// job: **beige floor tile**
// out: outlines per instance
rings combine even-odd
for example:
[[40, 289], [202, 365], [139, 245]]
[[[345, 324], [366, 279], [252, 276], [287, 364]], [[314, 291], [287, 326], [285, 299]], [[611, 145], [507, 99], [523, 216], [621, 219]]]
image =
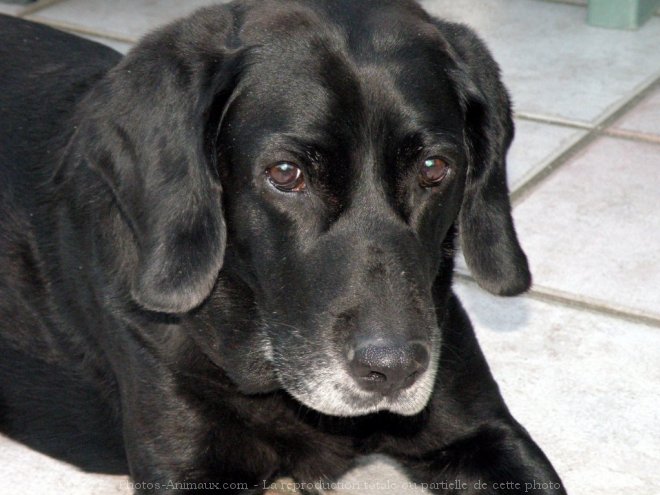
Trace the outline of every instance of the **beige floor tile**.
[[594, 313], [560, 307], [522, 297], [510, 299], [491, 296], [472, 284], [457, 285], [459, 295], [474, 324], [484, 352], [504, 396], [514, 416], [527, 428], [555, 465], [570, 493], [585, 495], [632, 493], [639, 495], [658, 495], [660, 488], [660, 430], [656, 427], [660, 422], [660, 328], [631, 323]]
[[660, 145], [649, 144], [614, 138], [601, 138], [564, 166], [546, 181], [514, 210], [516, 225], [523, 246], [529, 257], [535, 284], [582, 297], [586, 297], [649, 314], [660, 315], [660, 196]]
[[102, 35], [110, 34], [129, 39], [136, 40], [147, 32], [170, 21], [183, 16], [200, 7], [210, 5], [214, 3], [227, 3], [220, 0], [115, 0], [111, 1], [103, 0], [67, 0], [39, 11], [33, 16], [53, 22], [58, 22], [70, 25], [78, 25], [95, 31]]
[[132, 44], [116, 40], [101, 37], [78, 33], [73, 32], [72, 34], [83, 37], [90, 40], [106, 45], [123, 54], [127, 53], [133, 45]]
[[505, 81], [510, 87], [517, 110], [534, 114], [542, 114], [594, 123], [633, 95], [639, 87], [646, 84], [660, 74], [660, 18], [654, 17], [638, 31], [613, 30], [593, 27], [586, 25], [586, 9], [579, 6], [532, 0], [426, 0], [421, 3], [436, 16], [463, 22], [475, 28], [491, 48], [497, 61], [501, 64]]
[[654, 136], [660, 141], [660, 85], [650, 94], [629, 111], [618, 121], [612, 127], [615, 129]]
[[561, 153], [586, 134], [586, 131], [573, 128], [516, 119], [516, 134], [509, 153], [507, 163], [507, 178], [510, 190], [513, 191], [530, 179]]

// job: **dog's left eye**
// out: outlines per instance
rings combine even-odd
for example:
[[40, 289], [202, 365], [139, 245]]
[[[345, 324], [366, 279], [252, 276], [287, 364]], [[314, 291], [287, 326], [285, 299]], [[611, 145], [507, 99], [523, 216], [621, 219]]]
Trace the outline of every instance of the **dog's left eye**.
[[438, 157], [432, 157], [424, 160], [419, 173], [419, 179], [421, 187], [432, 187], [439, 184], [449, 173], [450, 168], [444, 160]]
[[305, 188], [305, 183], [304, 176], [301, 169], [296, 164], [289, 162], [280, 162], [266, 169], [266, 173], [271, 183], [277, 188], [286, 192], [302, 192]]

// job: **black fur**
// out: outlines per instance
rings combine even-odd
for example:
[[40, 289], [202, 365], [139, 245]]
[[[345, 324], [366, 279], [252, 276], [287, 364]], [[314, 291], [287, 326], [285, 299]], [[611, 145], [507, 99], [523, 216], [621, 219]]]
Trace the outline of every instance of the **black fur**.
[[[41, 26], [0, 16], [0, 183], [0, 426], [4, 432], [33, 447], [91, 470], [129, 471], [140, 492], [154, 491], [170, 482], [248, 483], [241, 488], [224, 485], [223, 493], [262, 493], [264, 484], [283, 474], [305, 483], [337, 479], [363, 454], [386, 453], [402, 464], [414, 482], [435, 483], [460, 479], [469, 485], [459, 493], [564, 493], [558, 477], [541, 451], [509, 413], [490, 374], [467, 317], [451, 290], [454, 244], [458, 235], [474, 278], [490, 292], [512, 296], [531, 284], [526, 259], [516, 239], [506, 185], [505, 156], [514, 133], [509, 100], [489, 51], [467, 27], [430, 18], [415, 2], [362, 0], [247, 0], [205, 9], [149, 35], [123, 59], [108, 48]], [[352, 349], [366, 341], [416, 342], [431, 352], [431, 362], [411, 386], [384, 397], [362, 391], [347, 371]], [[264, 171], [281, 160], [300, 164], [308, 187], [302, 193], [279, 192], [268, 180]], [[451, 172], [438, 187], [422, 188], [417, 180], [420, 163], [430, 156], [442, 156]], [[555, 488], [527, 487], [535, 481]]]

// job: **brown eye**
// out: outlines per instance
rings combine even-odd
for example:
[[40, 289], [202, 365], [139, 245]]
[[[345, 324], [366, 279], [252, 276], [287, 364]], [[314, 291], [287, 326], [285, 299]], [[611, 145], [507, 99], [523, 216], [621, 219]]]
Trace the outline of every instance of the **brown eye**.
[[304, 175], [298, 166], [289, 162], [279, 162], [266, 170], [266, 173], [271, 183], [277, 188], [283, 191], [290, 192], [299, 192], [305, 189]]
[[425, 160], [422, 164], [419, 177], [421, 186], [424, 187], [431, 187], [439, 184], [447, 175], [449, 171], [449, 167], [445, 161], [437, 157], [433, 157]]

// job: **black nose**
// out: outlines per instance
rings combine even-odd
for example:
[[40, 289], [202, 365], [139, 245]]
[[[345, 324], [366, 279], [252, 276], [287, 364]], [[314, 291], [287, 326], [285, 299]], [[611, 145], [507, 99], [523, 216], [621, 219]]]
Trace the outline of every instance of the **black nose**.
[[354, 354], [350, 362], [350, 369], [351, 373], [360, 386], [366, 390], [377, 392], [387, 395], [411, 386], [428, 367], [430, 356], [428, 345], [415, 341], [402, 343], [394, 342], [372, 341], [359, 344], [355, 349]]

